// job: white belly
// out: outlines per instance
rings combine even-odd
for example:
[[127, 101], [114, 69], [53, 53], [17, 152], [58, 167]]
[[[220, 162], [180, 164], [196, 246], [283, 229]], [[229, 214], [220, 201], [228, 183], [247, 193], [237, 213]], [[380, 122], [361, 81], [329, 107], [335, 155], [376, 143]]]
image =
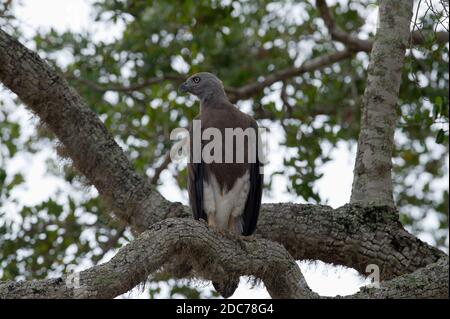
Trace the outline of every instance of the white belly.
[[[230, 190], [225, 189], [221, 189], [214, 175], [211, 173], [209, 184], [204, 180], [203, 187], [203, 193], [204, 209], [208, 217], [208, 222], [213, 225], [221, 229], [228, 229], [237, 232], [242, 233], [242, 223], [241, 216], [244, 210], [250, 187], [249, 174], [247, 171], [244, 175], [236, 180], [233, 186]], [[232, 228], [230, 228], [230, 222], [233, 223]]]

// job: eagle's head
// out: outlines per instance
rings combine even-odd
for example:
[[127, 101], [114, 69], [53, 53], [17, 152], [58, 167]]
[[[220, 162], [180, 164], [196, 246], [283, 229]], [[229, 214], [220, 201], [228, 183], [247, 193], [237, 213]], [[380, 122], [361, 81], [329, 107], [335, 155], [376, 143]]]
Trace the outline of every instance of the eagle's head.
[[201, 100], [205, 100], [209, 97], [223, 97], [225, 94], [223, 85], [221, 80], [219, 79], [213, 74], [206, 72], [200, 72], [191, 76], [184, 82], [180, 85], [179, 90], [184, 93], [188, 92], [196, 96]]

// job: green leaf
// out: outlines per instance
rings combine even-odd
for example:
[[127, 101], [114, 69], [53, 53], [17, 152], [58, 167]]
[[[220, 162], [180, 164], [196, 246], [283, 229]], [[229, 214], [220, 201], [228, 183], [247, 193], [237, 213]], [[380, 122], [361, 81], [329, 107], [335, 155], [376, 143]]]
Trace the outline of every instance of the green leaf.
[[433, 119], [435, 120], [439, 117], [441, 113], [442, 105], [443, 101], [441, 96], [437, 96], [435, 99], [435, 101], [433, 107]]
[[8, 186], [9, 191], [10, 190], [14, 187], [23, 183], [24, 182], [24, 178], [23, 178], [22, 174], [15, 174], [12, 181], [11, 182]]
[[436, 143], [441, 144], [444, 142], [445, 136], [445, 131], [442, 129], [440, 129], [437, 134], [436, 139]]

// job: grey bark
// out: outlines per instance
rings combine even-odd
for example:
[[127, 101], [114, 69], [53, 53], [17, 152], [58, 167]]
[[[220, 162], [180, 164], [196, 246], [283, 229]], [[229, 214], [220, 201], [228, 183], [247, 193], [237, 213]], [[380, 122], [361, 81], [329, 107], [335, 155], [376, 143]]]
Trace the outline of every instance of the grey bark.
[[203, 223], [188, 219], [179, 219], [169, 218], [150, 227], [131, 243], [123, 248], [108, 262], [79, 273], [79, 281], [65, 277], [58, 280], [52, 279], [31, 282], [18, 282], [0, 283], [0, 298], [102, 298], [111, 298], [128, 291], [161, 268], [165, 263], [175, 261], [180, 268], [188, 269], [188, 274], [193, 274], [198, 278], [204, 278], [215, 281], [230, 277], [242, 275], [253, 275], [263, 280], [268, 290], [273, 298], [311, 298], [318, 297], [308, 287], [295, 261], [281, 245], [268, 240], [251, 237], [224, 237]]
[[445, 256], [443, 252], [423, 242], [406, 231], [402, 226], [395, 211], [386, 207], [368, 208], [352, 205], [348, 205], [335, 209], [328, 206], [294, 204], [284, 203], [282, 204], [269, 204], [263, 205], [257, 231], [262, 237], [281, 243], [296, 260], [312, 259], [353, 268], [359, 272], [367, 275], [366, 268], [369, 264], [376, 264], [380, 269], [380, 275], [382, 280], [390, 279], [396, 276], [412, 272]]
[[[302, 282], [300, 270], [286, 266], [294, 259], [318, 259], [355, 268], [363, 274], [368, 263], [380, 265], [382, 279], [388, 279], [415, 271], [444, 257], [444, 253], [420, 241], [402, 228], [394, 211], [389, 208], [366, 208], [353, 205], [347, 205], [335, 210], [327, 206], [317, 205], [303, 205], [286, 203], [263, 205], [257, 231], [258, 236], [266, 238], [255, 242], [255, 250], [266, 263], [277, 263], [277, 257], [256, 248], [265, 245], [286, 258], [284, 272], [280, 272], [280, 276], [286, 276], [281, 287], [276, 286], [264, 273], [255, 268], [234, 268], [230, 266], [223, 271], [201, 264], [194, 266], [194, 270], [205, 278], [214, 279], [215, 273], [229, 273], [251, 274], [262, 277], [274, 297], [311, 297], [303, 284], [293, 288], [292, 282]], [[66, 81], [36, 55], [0, 29], [0, 81], [13, 91], [51, 129], [64, 145], [75, 166], [96, 186], [100, 194], [119, 218], [129, 223], [136, 233], [140, 233], [153, 225], [170, 217], [190, 217], [189, 209], [180, 204], [167, 201], [143, 178], [136, 174], [120, 148], [109, 134], [103, 124], [85, 104], [76, 92], [68, 86]], [[1, 283], [3, 297], [32, 297], [36, 296], [59, 297], [73, 296], [73, 292], [65, 291], [65, 280], [50, 280], [16, 283]], [[144, 264], [148, 260], [130, 259], [129, 268], [133, 270], [116, 273], [126, 285], [119, 289], [116, 283], [108, 281], [94, 284], [103, 288], [102, 296], [112, 296], [123, 292], [144, 279], [154, 270], [154, 264]], [[242, 240], [226, 238], [218, 235], [217, 240], [223, 245], [236, 248], [236, 254], [242, 258]], [[91, 270], [97, 278], [109, 277], [109, 267], [116, 268], [109, 263], [81, 273], [88, 279]], [[192, 227], [202, 233], [209, 231], [192, 220], [180, 227], [189, 227], [181, 237], [190, 236]], [[159, 256], [158, 267], [178, 262]], [[188, 240], [182, 243], [186, 249], [198, 247], [199, 243]], [[136, 245], [132, 244], [113, 260], [120, 261], [129, 249], [136, 250]], [[225, 261], [230, 256], [227, 251], [225, 255], [217, 254], [211, 259]], [[160, 244], [149, 243], [150, 247], [163, 247], [165, 241], [158, 241], [157, 235], [154, 241]], [[286, 250], [277, 247], [281, 246], [266, 240], [279, 242]], [[142, 272], [142, 266], [148, 270]], [[148, 254], [157, 253], [150, 250]], [[176, 252], [176, 244], [172, 248]], [[287, 286], [287, 292], [282, 289]]]
[[449, 268], [449, 261], [448, 257], [443, 257], [437, 262], [420, 269], [410, 274], [403, 275], [389, 281], [383, 282], [381, 283], [379, 288], [369, 288], [363, 287], [359, 293], [349, 297], [351, 298], [366, 299], [364, 298], [385, 299], [444, 299], [449, 299], [449, 276], [448, 272]]
[[52, 71], [46, 63], [35, 53], [21, 45], [18, 41], [7, 35], [4, 31], [0, 30], [0, 80], [24, 102], [56, 136], [61, 141], [65, 148], [65, 153], [69, 156], [77, 170], [88, 178], [97, 189], [104, 200], [109, 203], [115, 214], [138, 231], [144, 230], [147, 226], [156, 222], [151, 214], [135, 214], [136, 212], [151, 211], [164, 207], [164, 211], [172, 204], [155, 191], [151, 184], [136, 173], [124, 154], [95, 113], [87, 107], [82, 99], [75, 90], [68, 86], [67, 82], [59, 73]]
[[408, 44], [410, 32], [409, 28], [412, 15], [413, 0], [402, 0], [394, 1], [382, 0], [379, 5], [379, 25], [371, 53], [366, 87], [363, 100], [361, 127], [358, 143], [357, 156], [354, 171], [354, 177], [350, 202], [366, 206], [384, 206], [395, 207], [393, 195], [391, 172], [394, 134], [397, 119], [396, 108], [401, 79], [405, 50]]
[[[225, 237], [213, 230], [204, 223], [200, 223], [191, 219], [178, 219], [170, 218], [156, 224], [145, 231], [131, 243], [121, 249], [109, 262], [78, 273], [74, 276], [28, 282], [8, 282], [0, 283], [0, 298], [112, 298], [128, 291], [168, 262], [176, 262], [179, 268], [188, 269], [183, 275], [189, 274], [199, 278], [218, 280], [228, 276], [245, 275], [252, 275], [262, 279], [273, 298], [320, 298], [317, 294], [310, 290], [296, 262], [282, 246], [271, 241], [251, 237], [247, 238]], [[448, 257], [443, 257], [439, 261], [408, 275], [401, 276], [383, 283], [380, 289], [364, 289], [360, 292], [346, 298], [385, 298], [389, 297], [448, 298], [448, 279], [445, 284], [448, 267]]]

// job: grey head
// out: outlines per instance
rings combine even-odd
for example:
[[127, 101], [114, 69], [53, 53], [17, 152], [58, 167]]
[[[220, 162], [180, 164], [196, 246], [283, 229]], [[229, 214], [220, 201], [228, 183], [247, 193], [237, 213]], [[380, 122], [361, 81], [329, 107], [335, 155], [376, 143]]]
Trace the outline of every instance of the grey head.
[[189, 77], [185, 82], [180, 85], [179, 90], [184, 93], [188, 92], [198, 97], [202, 103], [217, 101], [222, 99], [226, 99], [226, 96], [223, 85], [221, 80], [217, 78], [214, 74], [206, 72], [199, 72]]

